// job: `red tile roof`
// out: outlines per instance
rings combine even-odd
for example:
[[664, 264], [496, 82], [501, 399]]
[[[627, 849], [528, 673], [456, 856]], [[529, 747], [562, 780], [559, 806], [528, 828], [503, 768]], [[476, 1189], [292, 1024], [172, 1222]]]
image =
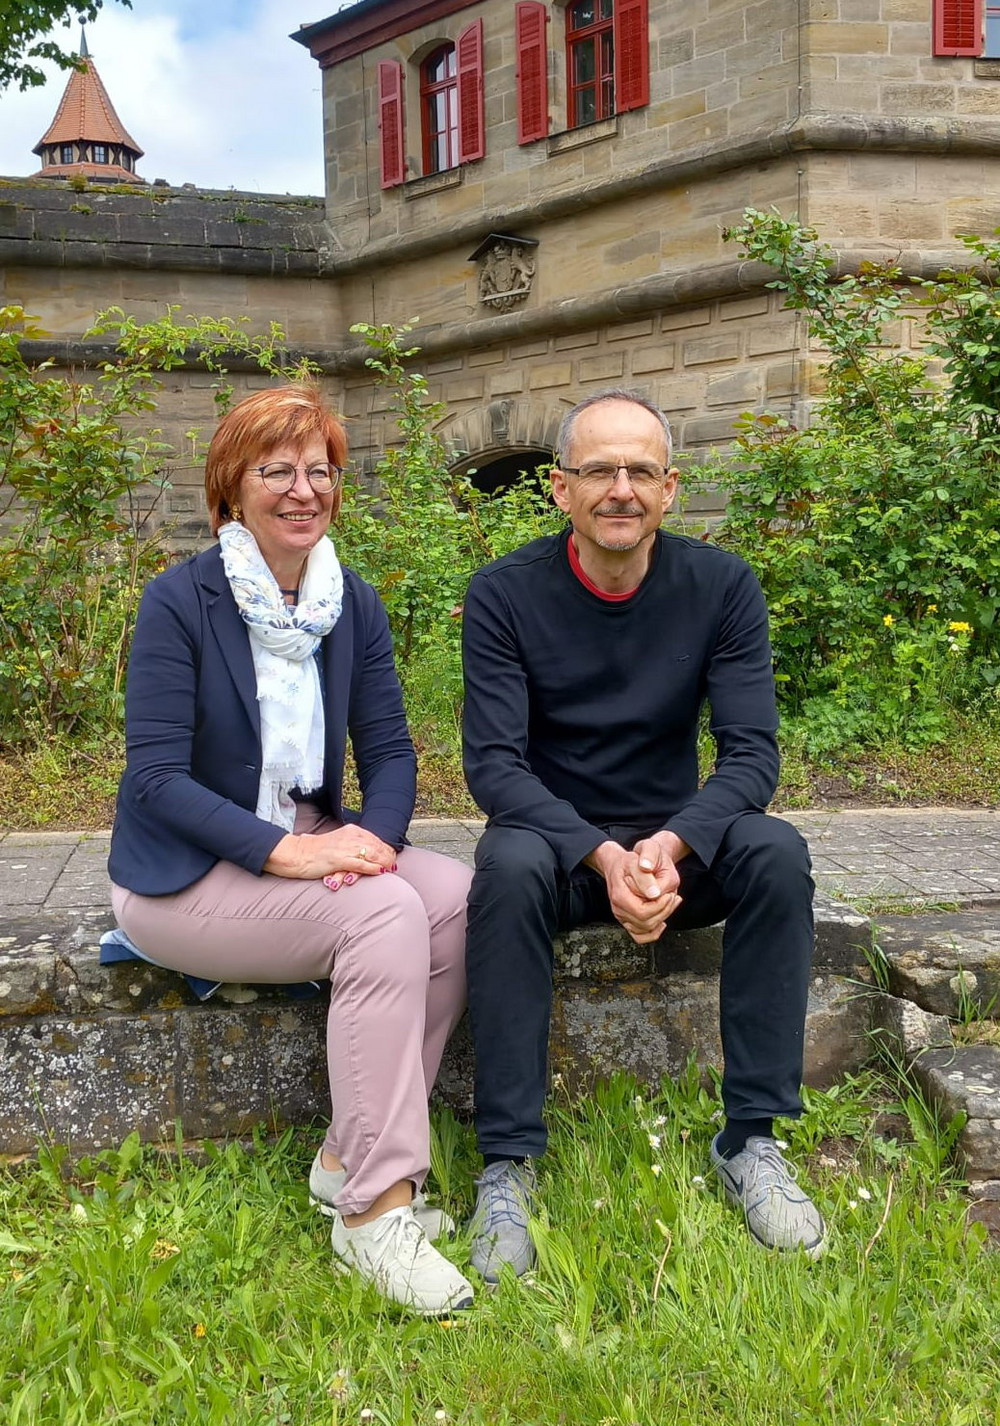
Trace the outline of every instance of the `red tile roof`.
[[82, 140], [101, 143], [126, 145], [139, 158], [143, 152], [122, 125], [90, 57], [82, 58], [83, 69], [74, 71], [71, 75], [52, 123], [32, 151], [39, 155], [45, 146]]
[[30, 175], [31, 178], [67, 178], [77, 174], [94, 181], [114, 179], [119, 182], [129, 182], [142, 185], [143, 180], [134, 172], [115, 164], [98, 165], [90, 162], [69, 164], [50, 164]]

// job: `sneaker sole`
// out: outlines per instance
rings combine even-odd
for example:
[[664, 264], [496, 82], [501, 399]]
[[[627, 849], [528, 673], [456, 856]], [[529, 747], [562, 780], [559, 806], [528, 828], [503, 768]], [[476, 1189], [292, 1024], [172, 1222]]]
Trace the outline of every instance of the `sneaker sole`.
[[765, 1251], [774, 1253], [789, 1254], [800, 1253], [812, 1261], [817, 1261], [825, 1255], [828, 1247], [828, 1238], [824, 1237], [812, 1245], [801, 1243], [788, 1247], [768, 1243], [757, 1236], [747, 1222], [747, 1231], [752, 1242]]

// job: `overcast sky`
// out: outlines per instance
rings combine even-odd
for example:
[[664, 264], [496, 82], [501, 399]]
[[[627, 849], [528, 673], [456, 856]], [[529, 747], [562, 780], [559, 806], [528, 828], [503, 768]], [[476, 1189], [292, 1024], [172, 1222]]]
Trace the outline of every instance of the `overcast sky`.
[[[144, 152], [137, 171], [147, 182], [162, 177], [175, 186], [187, 182], [210, 188], [316, 195], [323, 194], [321, 71], [306, 49], [287, 37], [302, 24], [324, 18], [346, 5], [330, 0], [134, 0], [131, 11], [107, 0], [97, 20], [86, 28], [88, 48], [123, 125]], [[22, 176], [36, 172], [40, 162], [31, 151], [51, 122], [69, 75], [54, 69], [47, 85], [23, 93], [11, 88], [0, 94], [0, 176]], [[52, 32], [64, 48], [78, 46], [79, 26]]]

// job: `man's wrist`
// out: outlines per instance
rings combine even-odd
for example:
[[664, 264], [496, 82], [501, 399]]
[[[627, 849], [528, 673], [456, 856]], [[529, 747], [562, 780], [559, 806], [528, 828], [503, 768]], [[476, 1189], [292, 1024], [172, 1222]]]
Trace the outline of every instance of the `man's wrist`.
[[607, 839], [596, 847], [582, 859], [584, 864], [602, 875], [606, 875], [606, 864], [609, 858], [622, 850], [619, 844], [611, 839]]
[[671, 862], [675, 865], [689, 855], [692, 849], [676, 833], [664, 829], [654, 834], [653, 838], [669, 858]]

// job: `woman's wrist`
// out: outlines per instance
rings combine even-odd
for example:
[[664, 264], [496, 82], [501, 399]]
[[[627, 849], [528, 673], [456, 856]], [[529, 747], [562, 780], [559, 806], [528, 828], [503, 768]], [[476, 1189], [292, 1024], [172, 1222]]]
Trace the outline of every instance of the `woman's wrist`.
[[264, 863], [262, 870], [267, 873], [289, 877], [294, 877], [300, 874], [299, 867], [301, 860], [301, 838], [289, 832], [279, 840]]

